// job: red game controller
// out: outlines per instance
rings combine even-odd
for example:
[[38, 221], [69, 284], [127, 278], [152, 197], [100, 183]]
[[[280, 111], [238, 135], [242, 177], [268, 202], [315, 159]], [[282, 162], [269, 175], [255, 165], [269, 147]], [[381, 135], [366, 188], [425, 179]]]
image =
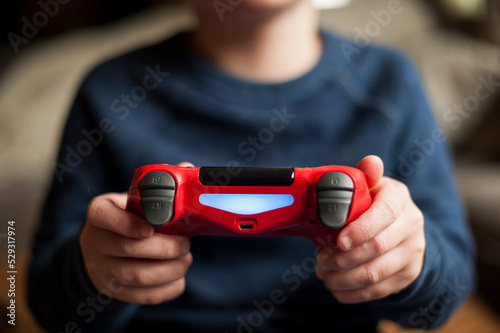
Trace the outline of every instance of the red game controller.
[[184, 167], [162, 164], [142, 166], [136, 170], [128, 193], [127, 210], [139, 214], [155, 227], [157, 232], [183, 235], [190, 237], [197, 235], [277, 237], [288, 236], [304, 236], [310, 239], [318, 249], [335, 243], [340, 228], [351, 222], [368, 209], [372, 202], [365, 175], [360, 169], [344, 166], [327, 166], [311, 168], [267, 167]]

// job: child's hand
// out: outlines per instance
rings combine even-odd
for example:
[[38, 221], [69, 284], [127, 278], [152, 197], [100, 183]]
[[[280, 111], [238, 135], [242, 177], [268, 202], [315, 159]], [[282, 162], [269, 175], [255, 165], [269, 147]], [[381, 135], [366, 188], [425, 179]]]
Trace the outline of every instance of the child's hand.
[[185, 288], [185, 274], [192, 261], [189, 241], [186, 237], [154, 233], [154, 228], [143, 219], [135, 214], [125, 211], [127, 196], [123, 194], [111, 193], [94, 198], [88, 207], [87, 219], [80, 237], [80, 241], [85, 267], [89, 277], [95, 288], [102, 293], [125, 302], [140, 304], [156, 304], [174, 299], [182, 294]]
[[347, 226], [338, 234], [338, 247], [329, 247], [322, 249], [318, 255], [316, 271], [317, 276], [324, 281], [326, 287], [338, 301], [345, 303], [358, 303], [382, 298], [398, 292], [411, 284], [419, 275], [422, 268], [425, 248], [424, 223], [423, 215], [419, 209], [414, 203], [406, 186], [400, 182], [387, 177], [383, 177], [383, 162], [377, 156], [369, 156], [361, 160], [357, 167], [365, 172], [374, 202], [369, 209], [355, 221]]

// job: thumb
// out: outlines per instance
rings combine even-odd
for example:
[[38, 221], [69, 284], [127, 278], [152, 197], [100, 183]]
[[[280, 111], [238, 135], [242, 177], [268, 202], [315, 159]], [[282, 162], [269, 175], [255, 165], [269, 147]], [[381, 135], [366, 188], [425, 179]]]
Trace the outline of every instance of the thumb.
[[365, 157], [358, 163], [356, 167], [365, 173], [367, 181], [368, 186], [370, 189], [377, 185], [383, 176], [384, 168], [383, 160], [379, 157], [374, 155], [370, 155]]

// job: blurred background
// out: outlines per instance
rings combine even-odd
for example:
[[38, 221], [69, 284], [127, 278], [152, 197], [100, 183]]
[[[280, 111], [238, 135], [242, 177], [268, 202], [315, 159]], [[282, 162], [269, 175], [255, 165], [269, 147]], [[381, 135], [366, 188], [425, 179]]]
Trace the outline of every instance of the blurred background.
[[[195, 24], [190, 10], [180, 1], [154, 0], [20, 0], [7, 3], [0, 15], [1, 42], [0, 48], [0, 267], [6, 272], [6, 243], [7, 221], [15, 219], [17, 232], [17, 327], [6, 325], [5, 305], [8, 301], [6, 281], [0, 282], [0, 332], [41, 332], [29, 313], [24, 299], [30, 246], [44, 196], [52, 174], [51, 164], [54, 160], [63, 124], [76, 90], [87, 71], [106, 58], [164, 39], [177, 31], [191, 27]], [[454, 154], [457, 184], [467, 210], [471, 226], [478, 244], [477, 267], [479, 287], [476, 293], [440, 332], [500, 332], [500, 148], [500, 0], [317, 0], [316, 5], [321, 8], [321, 23], [325, 29], [331, 29], [344, 36], [395, 47], [408, 55], [419, 69], [438, 121], [445, 131]], [[383, 22], [377, 15], [395, 1], [404, 9]], [[389, 323], [382, 323], [380, 332], [403, 332], [401, 328]]]

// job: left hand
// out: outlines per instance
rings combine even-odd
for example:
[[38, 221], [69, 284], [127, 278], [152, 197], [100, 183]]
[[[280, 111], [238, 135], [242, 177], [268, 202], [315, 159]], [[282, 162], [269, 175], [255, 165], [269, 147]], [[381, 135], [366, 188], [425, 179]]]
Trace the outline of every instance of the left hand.
[[357, 303], [380, 299], [400, 291], [411, 284], [419, 275], [422, 269], [425, 249], [424, 220], [422, 213], [412, 200], [408, 189], [403, 183], [387, 177], [383, 177], [383, 163], [381, 159], [375, 156], [367, 156], [361, 160], [357, 167], [365, 172], [373, 199], [373, 203], [368, 210], [357, 219], [345, 227], [339, 234], [337, 240], [338, 247], [325, 247], [318, 253], [317, 260], [316, 275], [323, 281], [326, 287], [339, 302], [346, 303]]

